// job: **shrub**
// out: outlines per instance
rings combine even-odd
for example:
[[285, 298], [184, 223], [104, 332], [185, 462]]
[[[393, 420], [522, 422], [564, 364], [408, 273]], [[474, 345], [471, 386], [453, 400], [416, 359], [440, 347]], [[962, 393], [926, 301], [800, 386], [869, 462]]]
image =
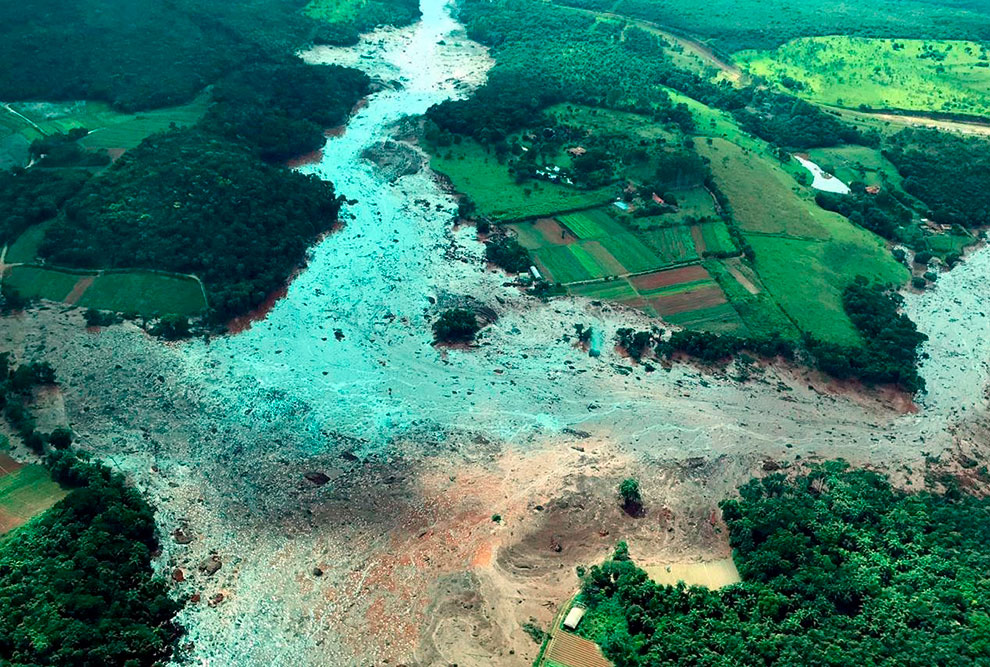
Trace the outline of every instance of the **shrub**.
[[474, 313], [469, 310], [461, 308], [445, 310], [433, 325], [434, 336], [436, 341], [449, 343], [473, 341], [476, 334], [481, 328]]
[[513, 237], [504, 236], [486, 244], [485, 256], [488, 261], [511, 273], [521, 273], [527, 271], [530, 265], [530, 259], [528, 251]]

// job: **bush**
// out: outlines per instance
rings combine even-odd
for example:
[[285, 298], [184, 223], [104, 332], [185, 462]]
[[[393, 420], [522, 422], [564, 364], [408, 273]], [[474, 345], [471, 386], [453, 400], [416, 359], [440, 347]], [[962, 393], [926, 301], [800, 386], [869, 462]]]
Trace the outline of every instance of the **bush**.
[[188, 319], [184, 316], [172, 314], [162, 317], [156, 325], [152, 329], [152, 334], [167, 340], [173, 341], [185, 338], [190, 335], [190, 325]]
[[522, 273], [528, 271], [530, 264], [529, 252], [513, 237], [504, 236], [486, 243], [485, 257], [488, 261], [511, 273]]
[[470, 342], [474, 340], [476, 334], [481, 328], [474, 313], [468, 309], [457, 308], [444, 311], [433, 325], [435, 341], [447, 343]]
[[638, 481], [631, 478], [627, 478], [619, 485], [619, 493], [623, 503], [623, 507], [626, 512], [630, 514], [639, 514], [642, 510], [643, 504]]
[[917, 289], [925, 289], [927, 285], [927, 282], [925, 278], [920, 276], [914, 276], [911, 281], [913, 287]]

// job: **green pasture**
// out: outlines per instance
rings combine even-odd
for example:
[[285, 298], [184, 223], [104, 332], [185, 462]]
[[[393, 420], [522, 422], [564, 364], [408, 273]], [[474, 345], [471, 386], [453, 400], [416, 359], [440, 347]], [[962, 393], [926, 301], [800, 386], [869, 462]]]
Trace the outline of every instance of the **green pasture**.
[[[25, 297], [60, 302], [65, 302], [79, 284], [75, 305], [86, 308], [136, 314], [150, 317], [168, 314], [195, 315], [205, 310], [206, 305], [199, 283], [193, 278], [168, 275], [138, 270], [100, 274], [83, 272], [68, 272], [53, 268], [24, 265], [11, 267], [3, 280]], [[79, 281], [94, 279], [88, 287]]]
[[568, 293], [593, 299], [621, 302], [636, 301], [639, 295], [625, 279], [614, 280], [574, 285], [567, 288]]
[[198, 282], [191, 278], [139, 271], [108, 273], [99, 276], [76, 303], [81, 307], [120, 312], [137, 313], [141, 315], [156, 316], [171, 314], [191, 316], [201, 313], [206, 307], [202, 290]]
[[131, 114], [118, 112], [105, 103], [88, 101], [67, 103], [22, 102], [10, 104], [11, 110], [0, 107], [0, 169], [7, 162], [22, 164], [27, 160], [27, 147], [34, 141], [44, 136], [81, 128], [89, 129], [91, 133], [80, 141], [80, 145], [92, 150], [121, 149], [133, 148], [149, 135], [169, 129], [171, 125], [184, 126], [195, 124], [204, 115], [209, 103], [209, 96], [203, 93], [189, 104]]
[[842, 36], [799, 38], [772, 51], [746, 51], [735, 54], [734, 58], [754, 75], [764, 77], [779, 84], [787, 77], [803, 84], [805, 88], [790, 91], [817, 103], [853, 108], [898, 109], [984, 115], [990, 112], [990, 70], [986, 48], [976, 42], [939, 40], [879, 39]]
[[667, 315], [663, 318], [672, 324], [687, 328], [723, 334], [745, 335], [749, 333], [749, 330], [734, 308], [729, 302], [719, 305], [702, 309]]
[[39, 249], [46, 231], [53, 221], [49, 221], [31, 226], [26, 230], [12, 243], [7, 247], [6, 264], [25, 263], [32, 262], [37, 258]]
[[754, 234], [747, 237], [755, 253], [755, 268], [763, 284], [783, 310], [801, 330], [824, 340], [855, 345], [859, 340], [858, 335], [845, 313], [841, 299], [843, 290], [858, 274], [881, 283], [901, 285], [909, 278], [909, 272], [904, 266], [895, 261], [880, 239], [843, 219], [844, 225], [836, 223], [828, 240], [806, 240]]
[[12, 473], [0, 476], [0, 535], [6, 525], [12, 528], [22, 524], [49, 508], [65, 496], [67, 492], [51, 479], [47, 469], [39, 465], [29, 465], [19, 469]]
[[660, 267], [664, 264], [661, 259], [633, 234], [628, 232], [596, 240], [630, 273], [637, 273], [649, 271]]
[[798, 185], [790, 175], [775, 161], [761, 153], [753, 152], [726, 140], [715, 138], [711, 144], [699, 143], [697, 147], [700, 154], [709, 158], [716, 183], [730, 201], [734, 217], [744, 231], [784, 235], [801, 238], [826, 238], [828, 234], [826, 227], [840, 216], [825, 211], [816, 205], [810, 192]]
[[539, 266], [554, 282], [567, 283], [604, 277], [604, 273], [591, 255], [577, 245], [567, 246], [548, 246], [539, 249], [534, 253]]
[[465, 139], [461, 144], [440, 148], [431, 160], [431, 168], [449, 178], [455, 190], [466, 195], [476, 203], [480, 214], [487, 216], [496, 221], [506, 221], [552, 215], [561, 211], [589, 208], [607, 203], [613, 199], [615, 189], [608, 187], [587, 191], [544, 181], [529, 181], [519, 185], [509, 173], [507, 166], [499, 163], [495, 156], [485, 151], [483, 147], [473, 140]]
[[545, 114], [561, 123], [581, 128], [592, 135], [622, 136], [637, 143], [641, 138], [653, 143], [660, 139], [673, 142], [678, 139], [677, 134], [667, 129], [662, 125], [643, 115], [632, 113], [568, 103], [551, 106], [544, 111]]
[[882, 154], [879, 149], [855, 145], [826, 148], [814, 148], [806, 151], [812, 161], [847, 184], [858, 180], [866, 185], [885, 186], [889, 183], [899, 188], [903, 179], [894, 167]]

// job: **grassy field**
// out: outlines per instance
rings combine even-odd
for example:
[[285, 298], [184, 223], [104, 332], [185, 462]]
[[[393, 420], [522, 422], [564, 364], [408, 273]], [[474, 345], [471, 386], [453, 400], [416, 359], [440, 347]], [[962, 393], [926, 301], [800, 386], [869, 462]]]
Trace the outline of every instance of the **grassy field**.
[[53, 221], [50, 220], [43, 223], [31, 226], [12, 243], [8, 247], [5, 260], [7, 264], [26, 263], [35, 261], [38, 255], [38, 251], [43, 240], [45, 232]]
[[855, 108], [864, 106], [880, 109], [898, 109], [984, 115], [990, 111], [990, 70], [986, 48], [975, 42], [895, 39], [870, 39], [842, 36], [831, 36], [800, 39], [788, 43], [773, 51], [748, 51], [735, 54], [735, 59], [752, 73], [778, 83], [787, 77], [803, 84], [804, 89], [792, 91], [800, 96], [818, 103]]
[[68, 303], [82, 307], [142, 315], [151, 317], [168, 314], [195, 315], [203, 311], [206, 306], [199, 283], [192, 278], [172, 276], [137, 270], [119, 273], [72, 273], [51, 268], [32, 266], [13, 266], [4, 277], [4, 281], [26, 297]]
[[679, 263], [696, 260], [699, 256], [692, 237], [690, 228], [686, 226], [673, 226], [638, 232], [645, 244], [653, 250], [663, 265]]
[[0, 535], [22, 525], [35, 516], [46, 510], [64, 497], [66, 493], [57, 483], [53, 481], [44, 467], [37, 465], [20, 466], [0, 452]]
[[194, 124], [203, 116], [209, 103], [209, 95], [203, 94], [190, 103], [185, 105], [130, 114], [114, 111], [108, 105], [98, 102], [81, 102], [62, 104], [36, 103], [17, 103], [9, 105], [13, 111], [0, 107], [0, 168], [24, 163], [27, 158], [27, 148], [31, 142], [44, 136], [84, 127], [92, 132], [79, 143], [90, 150], [127, 149], [137, 146], [143, 139], [151, 134], [169, 129], [170, 125], [185, 126]]
[[730, 200], [734, 217], [744, 231], [784, 235], [802, 238], [827, 238], [827, 232], [825, 228], [829, 222], [841, 216], [824, 211], [814, 204], [812, 195], [798, 185], [790, 175], [775, 161], [760, 153], [748, 150], [727, 140], [715, 138], [711, 144], [699, 142], [698, 151], [711, 160], [711, 168], [718, 186]]
[[847, 184], [859, 180], [866, 185], [884, 186], [888, 183], [900, 187], [903, 180], [892, 164], [884, 157], [878, 149], [854, 145], [837, 147], [809, 149], [808, 154], [812, 161]]
[[507, 166], [499, 163], [493, 154], [488, 153], [477, 142], [467, 139], [460, 144], [441, 149], [439, 154], [432, 157], [431, 166], [434, 170], [448, 177], [456, 190], [470, 197], [476, 204], [480, 213], [496, 221], [506, 221], [538, 217], [563, 211], [592, 207], [609, 202], [614, 198], [614, 188], [610, 187], [587, 191], [543, 181], [532, 181], [519, 185], [508, 171]]
[[625, 233], [626, 229], [612, 217], [608, 211], [602, 208], [598, 208], [557, 216], [556, 218], [580, 239], [593, 239]]

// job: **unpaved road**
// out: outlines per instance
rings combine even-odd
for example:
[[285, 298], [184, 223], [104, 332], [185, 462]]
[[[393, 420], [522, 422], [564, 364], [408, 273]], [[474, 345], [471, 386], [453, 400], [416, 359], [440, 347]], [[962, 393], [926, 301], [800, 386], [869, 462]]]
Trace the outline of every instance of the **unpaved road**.
[[[909, 297], [909, 311], [932, 338], [924, 371], [931, 387], [918, 412], [906, 412], [797, 370], [752, 367], [746, 383], [734, 379], [739, 369], [703, 374], [685, 364], [649, 372], [609, 350], [595, 360], [573, 344], [573, 324], [595, 324], [611, 338], [620, 326], [646, 327], [652, 323], [639, 314], [571, 298], [542, 303], [505, 284], [505, 275], [484, 270], [473, 230], [452, 228], [453, 200], [427, 171], [390, 180], [360, 155], [388, 138], [394, 122], [480, 83], [490, 62], [481, 48], [468, 42], [438, 0], [426, 0], [421, 25], [377, 32], [349, 50], [320, 49], [303, 55], [307, 61], [354, 63], [390, 85], [370, 98], [341, 136], [330, 139], [319, 164], [304, 168], [332, 179], [340, 192], [357, 200], [345, 227], [314, 248], [310, 262], [265, 320], [236, 336], [164, 346], [128, 323], [91, 333], [76, 310], [49, 307], [0, 321], [0, 350], [52, 361], [62, 381], [66, 415], [84, 444], [129, 474], [155, 501], [165, 539], [159, 565], [166, 576], [183, 571], [176, 592], [200, 596], [182, 614], [193, 660], [225, 665], [528, 665], [537, 650], [521, 624], [549, 622], [556, 604], [577, 586], [573, 567], [602, 559], [617, 539], [629, 539], [634, 556], [645, 562], [725, 554], [724, 533], [710, 521], [716, 503], [771, 459], [778, 465], [836, 456], [891, 471], [899, 482], [919, 480], [924, 454], [984, 453], [990, 295], [985, 287], [990, 253], [977, 252], [924, 295]], [[431, 346], [430, 321], [440, 306], [471, 297], [499, 314], [474, 350], [441, 350]], [[613, 493], [619, 480], [632, 473], [642, 480], [650, 515], [635, 521], [618, 511]], [[213, 575], [198, 567], [215, 554], [223, 564]]]

